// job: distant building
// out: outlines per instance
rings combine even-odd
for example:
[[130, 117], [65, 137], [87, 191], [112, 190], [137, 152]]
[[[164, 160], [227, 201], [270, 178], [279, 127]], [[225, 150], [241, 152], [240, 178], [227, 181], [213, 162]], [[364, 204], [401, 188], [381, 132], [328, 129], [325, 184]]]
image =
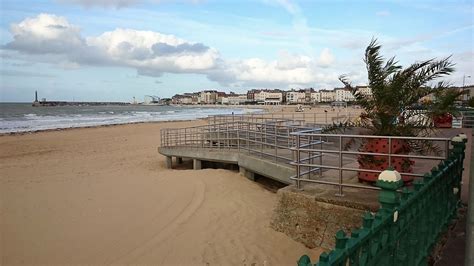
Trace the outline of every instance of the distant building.
[[285, 93], [286, 95], [285, 97], [286, 101], [284, 101], [288, 104], [308, 104], [314, 102], [312, 93], [316, 93], [315, 92], [313, 88], [305, 88], [307, 89], [303, 89], [295, 90], [293, 89]]
[[178, 94], [174, 95], [171, 99], [171, 103], [174, 104], [180, 104], [184, 105], [197, 104], [198, 100], [197, 99], [197, 95], [194, 93], [186, 93], [182, 95]]
[[217, 92], [217, 96], [216, 103], [219, 104], [228, 104], [228, 95], [224, 92]]
[[201, 91], [199, 94], [199, 98], [198, 100], [200, 104], [216, 104], [217, 102], [217, 96], [218, 92], [214, 90], [204, 90], [206, 91]]
[[334, 89], [335, 95], [335, 101], [340, 102], [351, 102], [355, 100], [355, 98], [350, 89], [348, 88], [336, 88]]
[[246, 104], [247, 100], [247, 95], [245, 94], [233, 94], [228, 96], [228, 104], [231, 105], [241, 105]]
[[247, 94], [247, 99], [250, 103], [251, 102], [255, 101], [255, 93], [260, 91], [256, 90], [257, 89], [251, 89], [253, 90], [248, 90], [246, 96]]
[[313, 93], [316, 91], [312, 88], [306, 88], [305, 90], [304, 88], [305, 98], [305, 103], [309, 103], [308, 104], [312, 102], [312, 93]]
[[283, 100], [283, 92], [278, 90], [259, 90], [261, 91], [256, 91], [253, 93], [254, 97], [254, 101], [258, 103], [258, 104], [271, 105], [278, 105], [282, 104]]
[[305, 92], [301, 90], [295, 91], [296, 90], [293, 90], [286, 92], [286, 103], [289, 104], [301, 104], [305, 103]]
[[311, 96], [311, 102], [313, 103], [317, 103], [321, 102], [321, 94], [318, 90], [318, 92], [312, 92], [310, 98]]
[[[220, 92], [216, 90], [206, 90], [194, 93], [185, 93], [181, 95], [174, 95], [171, 101], [175, 104], [227, 104], [231, 105], [252, 104], [278, 105], [283, 104], [307, 104], [323, 102], [328, 103], [336, 101], [339, 102], [351, 102], [356, 100], [350, 89], [346, 88], [325, 89], [316, 91], [312, 88], [306, 88], [304, 89], [292, 89], [288, 91], [284, 91], [277, 89], [252, 89], [247, 91], [246, 94], [240, 94]], [[372, 96], [372, 91], [370, 87], [366, 86], [357, 86], [356, 88], [362, 95]], [[466, 99], [470, 98], [474, 93], [472, 90], [474, 86], [467, 86], [465, 90], [469, 90], [469, 94], [467, 94]]]
[[335, 99], [335, 94], [334, 90], [320, 90], [320, 96], [321, 102], [333, 102]]
[[474, 96], [474, 85], [467, 85], [469, 86], [459, 87], [459, 89], [465, 92], [462, 96], [461, 94], [459, 101], [460, 100], [464, 102], [468, 101], [470, 99]]
[[372, 94], [372, 89], [370, 87], [366, 86], [356, 86], [357, 91], [361, 94], [365, 96], [370, 96], [371, 98]]

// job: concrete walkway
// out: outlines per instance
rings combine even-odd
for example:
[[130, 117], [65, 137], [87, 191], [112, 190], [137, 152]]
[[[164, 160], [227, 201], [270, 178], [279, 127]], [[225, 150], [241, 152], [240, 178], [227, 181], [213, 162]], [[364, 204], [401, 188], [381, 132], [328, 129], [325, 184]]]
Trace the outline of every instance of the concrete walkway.
[[461, 198], [463, 203], [468, 205], [467, 207], [461, 208], [459, 219], [451, 230], [447, 234], [446, 242], [438, 257], [439, 260], [434, 264], [437, 266], [460, 266], [464, 265], [469, 266], [474, 265], [474, 185], [474, 181], [472, 179], [474, 175], [474, 156], [472, 156], [472, 151], [474, 150], [473, 133], [471, 129], [463, 129], [468, 137], [468, 142], [466, 146], [466, 156], [464, 164], [463, 182]]

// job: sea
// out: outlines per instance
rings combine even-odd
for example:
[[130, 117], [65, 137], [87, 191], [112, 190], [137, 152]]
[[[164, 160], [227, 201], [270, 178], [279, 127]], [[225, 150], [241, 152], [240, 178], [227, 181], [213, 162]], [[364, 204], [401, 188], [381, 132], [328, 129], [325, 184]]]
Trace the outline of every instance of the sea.
[[205, 107], [142, 105], [110, 106], [80, 106], [34, 107], [29, 103], [0, 103], [0, 134], [20, 132], [31, 132], [45, 130], [110, 125], [146, 122], [169, 121], [194, 120], [207, 117], [211, 115], [230, 114], [241, 114], [257, 112], [261, 112], [261, 109], [240, 108], [226, 107]]

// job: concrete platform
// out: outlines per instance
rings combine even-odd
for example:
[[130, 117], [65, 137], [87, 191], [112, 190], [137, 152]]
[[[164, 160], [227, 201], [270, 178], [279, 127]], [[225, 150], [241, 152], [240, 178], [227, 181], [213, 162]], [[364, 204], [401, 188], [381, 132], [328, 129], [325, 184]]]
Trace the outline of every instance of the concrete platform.
[[[288, 177], [295, 175], [295, 170], [289, 165], [273, 162], [266, 159], [232, 150], [222, 150], [202, 148], [175, 147], [169, 148], [160, 147], [158, 149], [159, 153], [170, 158], [172, 157], [193, 159], [195, 167], [200, 164], [196, 161], [205, 161], [227, 163], [235, 164], [242, 168], [247, 172], [255, 173], [285, 184], [289, 184], [293, 183]], [[167, 159], [167, 161], [171, 161], [171, 159]]]

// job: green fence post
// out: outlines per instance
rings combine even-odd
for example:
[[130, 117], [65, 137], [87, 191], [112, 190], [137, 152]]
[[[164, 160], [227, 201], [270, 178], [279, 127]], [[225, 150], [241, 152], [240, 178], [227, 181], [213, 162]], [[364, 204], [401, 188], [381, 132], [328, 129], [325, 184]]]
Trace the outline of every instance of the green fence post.
[[392, 215], [394, 210], [400, 203], [400, 199], [397, 190], [403, 186], [403, 181], [402, 181], [400, 173], [394, 170], [386, 170], [379, 174], [377, 182], [376, 180], [376, 185], [382, 189], [379, 194], [379, 201], [381, 205], [381, 209], [385, 215]]
[[320, 255], [319, 259], [319, 263], [318, 261], [317, 266], [329, 266], [330, 264], [330, 255], [328, 253], [324, 252]]
[[[392, 169], [386, 170], [379, 174], [379, 176], [376, 185], [382, 189], [379, 193], [379, 202], [381, 206], [376, 216], [378, 221], [389, 219], [390, 223], [385, 225], [378, 238], [374, 238], [375, 245], [379, 246], [381, 248], [397, 246], [396, 231], [396, 223], [398, 220], [398, 210], [395, 209], [400, 205], [400, 196], [397, 190], [403, 186], [403, 182], [400, 173]], [[395, 253], [393, 248], [390, 248], [389, 253], [379, 259], [379, 265], [395, 265]]]
[[312, 266], [311, 261], [309, 257], [310, 256], [304, 255], [297, 261], [297, 265], [300, 266]]

